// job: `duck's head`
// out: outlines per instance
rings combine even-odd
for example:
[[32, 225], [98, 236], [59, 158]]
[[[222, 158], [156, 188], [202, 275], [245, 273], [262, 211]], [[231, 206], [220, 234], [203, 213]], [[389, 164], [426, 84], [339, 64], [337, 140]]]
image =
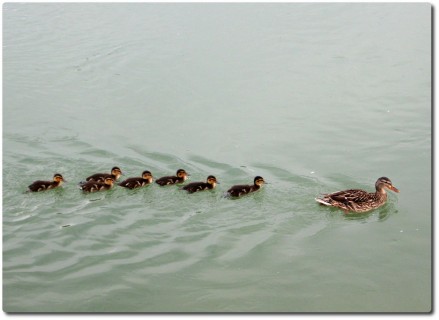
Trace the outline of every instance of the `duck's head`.
[[397, 193], [399, 193], [399, 190], [395, 187], [393, 185], [390, 179], [386, 177], [380, 177], [376, 182], [375, 186], [377, 191], [380, 191], [385, 193], [385, 189], [388, 189], [393, 191]]
[[114, 179], [110, 177], [106, 177], [108, 178], [105, 178], [104, 183], [108, 185], [113, 186], [114, 182]]
[[219, 183], [216, 178], [216, 177], [211, 175], [207, 177], [207, 183], [211, 185], [215, 188], [217, 183], [218, 185]]
[[181, 169], [179, 169], [178, 171], [177, 169], [176, 176], [183, 179], [184, 180], [186, 180], [189, 175], [185, 170]]
[[144, 171], [142, 174], [142, 178], [149, 181], [149, 183], [151, 183], [153, 179], [152, 173], [149, 171]]
[[57, 173], [55, 175], [54, 173], [53, 180], [53, 181], [59, 183], [66, 182], [66, 181], [61, 174]]
[[111, 170], [111, 174], [116, 177], [117, 180], [122, 174], [122, 172], [120, 168], [118, 167], [113, 167]]
[[254, 184], [260, 187], [262, 187], [262, 186], [265, 182], [263, 178], [260, 176], [256, 176], [254, 179]]

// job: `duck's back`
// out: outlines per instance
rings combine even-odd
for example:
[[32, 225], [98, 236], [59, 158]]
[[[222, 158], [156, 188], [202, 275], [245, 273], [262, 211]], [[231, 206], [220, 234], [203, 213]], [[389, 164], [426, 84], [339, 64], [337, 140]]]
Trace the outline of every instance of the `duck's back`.
[[93, 175], [92, 175], [86, 178], [86, 181], [88, 181], [103, 182], [106, 178], [110, 177], [114, 177], [110, 174], [106, 173], [98, 173]]
[[240, 196], [251, 192], [254, 191], [253, 188], [255, 186], [247, 185], [236, 185], [232, 187], [226, 192], [231, 196]]
[[140, 177], [136, 178], [129, 178], [119, 183], [119, 186], [125, 187], [131, 189], [132, 189], [144, 186], [144, 185], [149, 184], [149, 181]]
[[30, 185], [28, 186], [29, 190], [33, 192], [37, 192], [47, 190], [53, 188], [53, 183], [54, 182], [50, 181], [37, 180]]
[[203, 182], [194, 182], [188, 184], [181, 188], [184, 190], [188, 191], [189, 193], [193, 193], [199, 191], [210, 189], [212, 189], [212, 187], [210, 184]]
[[156, 183], [162, 186], [167, 185], [174, 184], [182, 180], [175, 176], [166, 176], [161, 178], [160, 178], [156, 180]]
[[350, 189], [348, 190], [340, 191], [329, 194], [324, 195], [324, 199], [326, 200], [330, 200], [340, 202], [353, 202], [360, 203], [369, 201], [373, 195], [373, 194], [370, 193], [363, 190], [357, 189]]
[[111, 186], [106, 184], [102, 182], [92, 181], [90, 181], [86, 183], [81, 185], [80, 188], [82, 191], [87, 192], [94, 192], [111, 188]]

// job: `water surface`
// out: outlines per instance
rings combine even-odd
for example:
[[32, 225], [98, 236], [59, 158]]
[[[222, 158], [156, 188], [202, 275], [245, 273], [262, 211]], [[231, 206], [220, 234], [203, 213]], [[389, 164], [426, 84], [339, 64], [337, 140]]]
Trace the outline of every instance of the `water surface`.
[[[31, 4], [6, 3], [3, 7], [3, 307], [8, 312], [430, 312], [431, 308], [431, 6], [426, 4]], [[154, 185], [137, 190], [116, 189], [84, 196], [75, 184], [94, 172], [105, 172], [117, 164], [127, 178], [149, 169], [156, 177], [172, 174], [183, 167], [195, 182], [214, 174], [221, 183], [216, 190], [189, 195], [173, 186], [164, 188]], [[317, 205], [313, 198], [320, 193], [356, 187], [372, 191], [377, 177], [388, 176], [402, 193], [390, 193], [387, 205], [361, 216], [345, 216], [341, 211]], [[249, 183], [259, 174], [269, 183], [261, 191], [238, 200], [225, 199], [222, 194], [233, 184]], [[60, 189], [38, 194], [25, 193], [28, 184], [37, 179], [49, 179], [58, 171], [69, 181]]]

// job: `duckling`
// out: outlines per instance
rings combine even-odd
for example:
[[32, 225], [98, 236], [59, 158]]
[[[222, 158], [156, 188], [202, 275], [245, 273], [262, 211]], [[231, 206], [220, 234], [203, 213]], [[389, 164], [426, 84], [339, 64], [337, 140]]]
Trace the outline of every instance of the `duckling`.
[[230, 196], [237, 197], [259, 190], [263, 185], [265, 183], [264, 179], [260, 176], [256, 176], [254, 179], [254, 185], [237, 185], [233, 186], [228, 190], [226, 194]]
[[112, 177], [108, 177], [103, 181], [105, 182], [89, 181], [84, 184], [80, 186], [80, 189], [85, 192], [94, 192], [99, 191], [108, 190], [112, 188], [114, 183], [114, 179]]
[[28, 186], [29, 190], [30, 191], [34, 192], [38, 192], [47, 190], [55, 188], [60, 186], [63, 182], [67, 182], [63, 177], [61, 174], [57, 173], [53, 175], [53, 180], [51, 181], [43, 181], [41, 180], [35, 181], [30, 185]]
[[110, 174], [104, 173], [98, 173], [90, 176], [86, 178], [86, 181], [103, 182], [108, 177], [110, 177], [114, 179], [115, 182], [122, 174], [122, 172], [120, 168], [118, 167], [113, 167]]
[[346, 214], [350, 211], [358, 213], [363, 213], [378, 208], [386, 203], [387, 197], [386, 189], [399, 193], [398, 189], [394, 187], [390, 179], [386, 177], [381, 177], [376, 181], [375, 186], [376, 191], [371, 193], [357, 189], [351, 189], [328, 194], [324, 194], [322, 198], [315, 198], [315, 200], [321, 204], [341, 208]]
[[153, 179], [153, 177], [150, 171], [144, 171], [141, 177], [138, 177], [128, 178], [117, 185], [124, 187], [131, 189], [137, 188], [152, 183]]
[[196, 182], [190, 183], [182, 187], [181, 189], [184, 190], [188, 191], [189, 193], [193, 193], [199, 191], [211, 189], [214, 189], [219, 182], [218, 183], [217, 178], [211, 175], [207, 177], [207, 181], [205, 182]]
[[180, 169], [176, 171], [176, 176], [168, 176], [162, 177], [156, 180], [155, 182], [161, 186], [169, 185], [171, 184], [182, 183], [186, 180], [189, 175], [190, 174], [187, 174], [185, 170], [181, 169]]

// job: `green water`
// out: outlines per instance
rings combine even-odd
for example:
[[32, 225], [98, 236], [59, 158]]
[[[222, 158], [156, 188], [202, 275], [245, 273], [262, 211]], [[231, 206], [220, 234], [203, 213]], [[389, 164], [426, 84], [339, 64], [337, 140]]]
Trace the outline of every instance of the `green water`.
[[[3, 311], [10, 312], [425, 312], [431, 311], [431, 230], [431, 6], [427, 4], [26, 4], [8, 3], [3, 5]], [[181, 167], [191, 174], [190, 181], [200, 181], [212, 174], [222, 183], [214, 190], [189, 195], [173, 186], [164, 188], [154, 185], [137, 190], [115, 189], [90, 195], [82, 194], [76, 184], [92, 173], [108, 171], [118, 165], [128, 178], [149, 169], [155, 177], [170, 175]], [[386, 206], [361, 216], [345, 216], [341, 211], [317, 205], [313, 198], [321, 193], [356, 187], [372, 191], [377, 177], [388, 176], [401, 193], [390, 193]], [[234, 201], [222, 195], [233, 184], [250, 183], [259, 174], [269, 183], [259, 192]], [[62, 188], [38, 194], [24, 193], [33, 180], [48, 179], [57, 171], [69, 181]]]

